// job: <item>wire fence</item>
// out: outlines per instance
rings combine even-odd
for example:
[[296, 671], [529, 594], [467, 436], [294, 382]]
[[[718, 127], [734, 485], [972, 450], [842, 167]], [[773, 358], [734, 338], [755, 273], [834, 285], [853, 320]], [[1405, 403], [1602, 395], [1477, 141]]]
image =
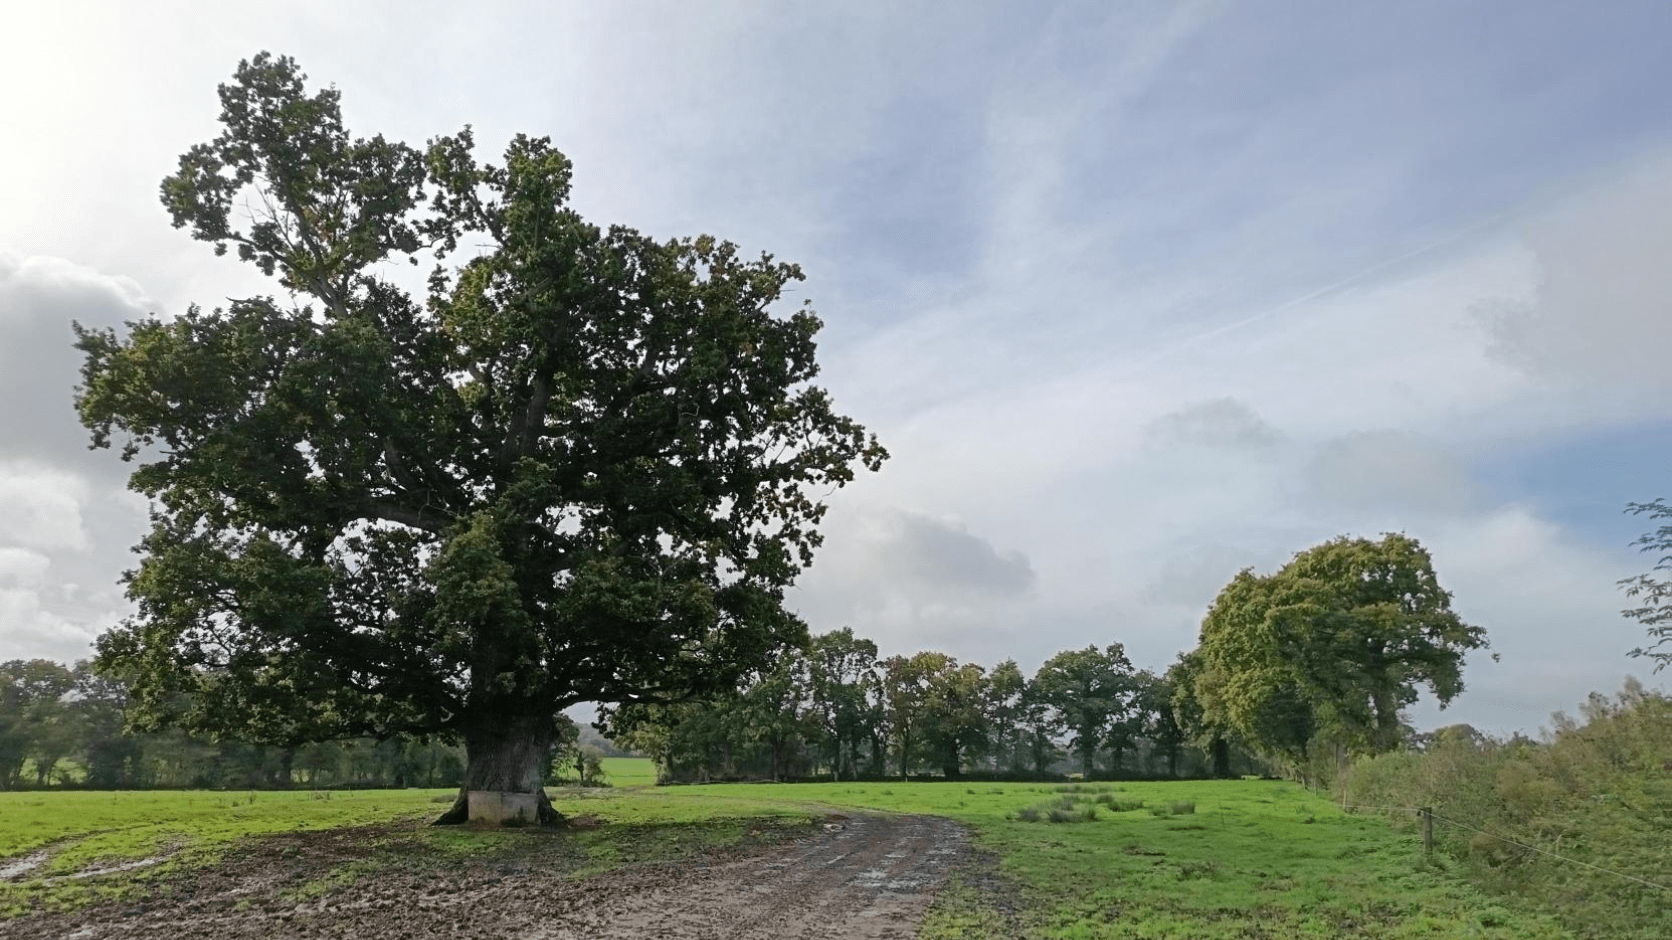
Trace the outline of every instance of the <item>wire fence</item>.
[[1571, 857], [1517, 840], [1481, 829], [1463, 822], [1443, 816], [1426, 807], [1355, 805], [1343, 805], [1343, 810], [1349, 812], [1365, 810], [1371, 811], [1412, 813], [1420, 818], [1425, 812], [1429, 819], [1569, 863], [1612, 875], [1661, 890], [1672, 891], [1672, 887], [1628, 873], [1619, 871]]

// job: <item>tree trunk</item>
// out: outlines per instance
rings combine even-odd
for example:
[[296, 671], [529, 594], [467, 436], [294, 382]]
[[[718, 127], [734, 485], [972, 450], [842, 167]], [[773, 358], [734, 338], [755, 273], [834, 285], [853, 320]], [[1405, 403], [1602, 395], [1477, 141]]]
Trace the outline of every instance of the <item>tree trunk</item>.
[[[467, 765], [464, 784], [452, 807], [434, 822], [437, 826], [469, 822], [502, 822], [495, 806], [524, 802], [528, 796], [534, 796], [534, 822], [544, 825], [555, 825], [564, 821], [544, 793], [543, 784], [552, 749], [559, 739], [556, 723], [551, 715], [493, 715], [473, 722], [465, 734]], [[487, 795], [472, 799], [471, 793]]]
[[1216, 778], [1224, 779], [1232, 776], [1229, 744], [1223, 737], [1215, 736], [1210, 743], [1210, 749], [1212, 764], [1212, 775]]
[[1400, 731], [1397, 699], [1391, 689], [1379, 689], [1372, 692], [1375, 726], [1372, 739], [1373, 752], [1379, 754], [1394, 750], [1399, 743]]

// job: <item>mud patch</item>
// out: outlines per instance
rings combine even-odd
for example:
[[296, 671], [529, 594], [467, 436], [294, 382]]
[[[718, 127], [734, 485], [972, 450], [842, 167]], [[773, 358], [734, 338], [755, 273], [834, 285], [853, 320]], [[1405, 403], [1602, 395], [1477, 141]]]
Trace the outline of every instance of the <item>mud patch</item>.
[[583, 864], [567, 835], [533, 833], [508, 841], [506, 849], [455, 861], [420, 851], [416, 837], [395, 827], [300, 834], [258, 842], [218, 867], [165, 877], [145, 886], [144, 901], [102, 904], [69, 914], [42, 913], [0, 922], [0, 933], [21, 939], [75, 936], [77, 940], [310, 937], [419, 938], [518, 938], [522, 940], [569, 940], [573, 938], [771, 938], [785, 940], [838, 937], [865, 940], [914, 937], [918, 923], [967, 846], [964, 830], [948, 820], [928, 817], [859, 815], [800, 826], [755, 823], [754, 844], [669, 862], [638, 864], [595, 877], [574, 877]]
[[174, 852], [168, 853], [137, 860], [78, 871], [70, 874], [42, 879], [43, 884], [51, 885], [134, 871], [159, 865], [173, 857]]
[[0, 880], [12, 880], [20, 878], [43, 865], [50, 858], [46, 852], [38, 852], [27, 856], [10, 860], [0, 865]]

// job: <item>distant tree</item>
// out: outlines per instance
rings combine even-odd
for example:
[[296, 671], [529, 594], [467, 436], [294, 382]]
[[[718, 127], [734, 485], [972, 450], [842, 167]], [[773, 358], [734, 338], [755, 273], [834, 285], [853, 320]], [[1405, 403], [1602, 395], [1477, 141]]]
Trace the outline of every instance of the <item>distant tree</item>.
[[1171, 702], [1173, 719], [1182, 732], [1192, 741], [1208, 753], [1211, 776], [1222, 779], [1231, 777], [1229, 727], [1209, 717], [1199, 695], [1203, 658], [1199, 649], [1180, 654], [1166, 674], [1167, 681], [1172, 691]]
[[1401, 740], [1400, 708], [1416, 700], [1419, 686], [1427, 686], [1444, 708], [1463, 688], [1461, 669], [1466, 652], [1486, 646], [1485, 630], [1462, 621], [1450, 608], [1451, 595], [1439, 586], [1429, 555], [1415, 539], [1392, 533], [1377, 541], [1342, 537], [1299, 553], [1277, 573], [1263, 577], [1243, 570], [1221, 592], [1202, 624], [1196, 693], [1210, 722], [1232, 728], [1250, 741], [1293, 762], [1311, 759], [1310, 741], [1324, 733], [1356, 752], [1381, 753], [1395, 748]]
[[1178, 760], [1189, 737], [1175, 718], [1173, 702], [1174, 689], [1168, 677], [1158, 676], [1147, 670], [1138, 672], [1135, 678], [1137, 688], [1133, 710], [1138, 723], [1139, 733], [1150, 741], [1154, 752], [1166, 761], [1167, 775], [1172, 778], [1178, 776]]
[[1023, 692], [1020, 703], [1022, 744], [1029, 764], [1035, 774], [1044, 775], [1063, 755], [1055, 740], [1061, 729], [1058, 717], [1037, 681], [1029, 680]]
[[580, 741], [580, 727], [569, 715], [561, 715], [556, 718], [557, 732], [556, 737], [550, 749], [548, 759], [548, 769], [545, 775], [548, 780], [556, 781], [566, 778], [565, 768], [574, 768], [578, 779], [584, 778], [584, 763]]
[[125, 733], [126, 715], [129, 699], [126, 683], [120, 677], [98, 674], [88, 662], [78, 662], [74, 668], [75, 688], [71, 706], [74, 711], [77, 744], [86, 769], [83, 783], [94, 789], [121, 789], [139, 786], [145, 781], [143, 761], [146, 740], [142, 736]]
[[63, 699], [75, 686], [74, 674], [63, 665], [46, 659], [0, 662], [0, 790], [14, 789], [22, 782], [25, 765], [31, 760], [35, 761], [36, 785], [44, 786], [48, 783], [53, 766], [74, 748], [74, 738], [70, 723], [71, 710]]
[[873, 641], [855, 636], [851, 628], [844, 628], [812, 638], [807, 656], [809, 680], [810, 706], [830, 751], [832, 779], [840, 779], [845, 766], [851, 778], [857, 774], [857, 755], [861, 741], [868, 739], [872, 713], [867, 697], [869, 678], [874, 678], [878, 650]]
[[1095, 646], [1058, 653], [1040, 667], [1032, 681], [1038, 698], [1055, 711], [1061, 728], [1071, 735], [1070, 746], [1080, 758], [1084, 772], [1089, 776], [1095, 769], [1095, 754], [1106, 743], [1112, 723], [1128, 715], [1134, 690], [1133, 668], [1121, 644], [1113, 643], [1100, 652]]
[[[1647, 646], [1634, 649], [1628, 655], [1635, 657], [1648, 657], [1656, 661], [1654, 672], [1658, 672], [1672, 662], [1672, 642], [1672, 578], [1663, 574], [1672, 570], [1672, 525], [1664, 525], [1632, 542], [1644, 552], [1657, 552], [1660, 556], [1651, 572], [1621, 580], [1618, 584], [1625, 587], [1627, 597], [1641, 597], [1645, 603], [1639, 607], [1623, 610], [1622, 615], [1636, 620], [1644, 626], [1653, 642]], [[1646, 503], [1629, 503], [1627, 511], [1635, 515], [1647, 513], [1651, 519], [1672, 519], [1672, 506], [1668, 506], [1662, 498]]]
[[899, 775], [905, 778], [923, 743], [925, 717], [929, 704], [929, 689], [932, 676], [953, 666], [951, 658], [940, 652], [924, 651], [910, 657], [898, 656], [891, 657], [882, 663], [881, 686], [884, 713], [889, 736], [898, 759]]
[[992, 729], [993, 750], [993, 766], [995, 770], [1020, 770], [1023, 755], [1018, 739], [1025, 716], [1025, 695], [1027, 680], [1014, 660], [1008, 659], [995, 666], [987, 678], [987, 716]]
[[[513, 138], [500, 165], [477, 163], [471, 132], [435, 138], [425, 150], [347, 132], [335, 88], [309, 93], [294, 61], [261, 53], [220, 88], [222, 134], [185, 152], [161, 194], [175, 225], [273, 277], [280, 296], [237, 299], [226, 309], [129, 322], [125, 333], [76, 327], [85, 361], [77, 405], [97, 447], [119, 438], [123, 459], [144, 458], [130, 485], [151, 500], [154, 523], [127, 587], [140, 612], [99, 640], [100, 667], [132, 674], [130, 717], [140, 729], [168, 725], [280, 746], [344, 737], [440, 736], [466, 745], [466, 790], [540, 793], [542, 819], [556, 818], [539, 787], [563, 708], [582, 702], [669, 702], [728, 688], [807, 636], [804, 624], [783, 607], [783, 592], [813, 559], [826, 493], [883, 462], [885, 450], [815, 385], [817, 315], [773, 312], [800, 269], [765, 256], [753, 261], [711, 236], [659, 242], [624, 227], [596, 228], [568, 207], [572, 165], [544, 139]], [[433, 249], [440, 260], [422, 299], [384, 278], [385, 264]], [[443, 821], [467, 818], [464, 793]]]
[[988, 688], [985, 670], [977, 664], [958, 664], [948, 657], [943, 667], [928, 674], [926, 685], [926, 698], [922, 721], [922, 735], [929, 751], [935, 755], [945, 777], [958, 778], [966, 761], [988, 749], [991, 725], [988, 710]]
[[741, 707], [736, 716], [742, 725], [735, 732], [740, 739], [764, 746], [768, 755], [768, 776], [773, 780], [780, 780], [790, 772], [789, 759], [793, 751], [799, 750], [808, 732], [816, 730], [815, 719], [807, 710], [806, 660], [799, 654], [789, 653], [761, 672], [740, 696]]

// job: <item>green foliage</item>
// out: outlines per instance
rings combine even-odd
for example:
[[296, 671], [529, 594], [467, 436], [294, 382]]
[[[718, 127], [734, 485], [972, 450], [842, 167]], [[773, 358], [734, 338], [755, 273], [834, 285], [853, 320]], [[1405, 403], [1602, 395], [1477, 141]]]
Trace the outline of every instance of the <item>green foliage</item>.
[[58, 663], [42, 659], [16, 660], [0, 663], [0, 790], [16, 789], [23, 781], [25, 765], [32, 765], [35, 786], [45, 786], [50, 780], [53, 768], [73, 747], [75, 710], [63, 699], [76, 685], [76, 675]]
[[[1662, 649], [1672, 643], [1672, 578], [1655, 574], [1672, 571], [1672, 525], [1663, 525], [1654, 531], [1643, 535], [1634, 542], [1644, 552], [1660, 552], [1660, 556], [1651, 572], [1618, 581], [1630, 598], [1641, 597], [1644, 602], [1642, 606], [1622, 611], [1622, 615], [1641, 622], [1653, 642], [1630, 653], [1634, 657], [1646, 656], [1656, 660], [1655, 672], [1660, 672], [1672, 659], [1672, 649]], [[1672, 519], [1672, 506], [1668, 506], [1662, 498], [1648, 503], [1629, 503], [1627, 511], [1635, 515], [1647, 513], [1653, 519]]]
[[[544, 139], [514, 137], [499, 164], [477, 163], [471, 131], [434, 138], [424, 150], [347, 132], [334, 88], [309, 94], [295, 62], [265, 53], [239, 65], [234, 82], [220, 87], [222, 135], [187, 152], [161, 192], [175, 225], [257, 267], [298, 302], [255, 296], [216, 310], [129, 322], [125, 333], [77, 328], [86, 360], [77, 405], [95, 443], [141, 461], [130, 485], [152, 501], [154, 524], [128, 586], [140, 613], [100, 640], [100, 668], [133, 674], [130, 722], [148, 729], [168, 724], [278, 746], [354, 735], [463, 737], [470, 749], [472, 785], [512, 787], [556, 740], [551, 716], [575, 702], [662, 701], [725, 689], [806, 638], [804, 624], [782, 607], [783, 591], [813, 558], [826, 494], [887, 453], [815, 385], [817, 316], [805, 307], [782, 317], [773, 310], [801, 269], [705, 236], [660, 242], [620, 226], [600, 230], [568, 207], [571, 164]], [[425, 297], [413, 298], [382, 277], [380, 264], [423, 252], [440, 259]]]
[[1205, 727], [1230, 729], [1303, 775], [1318, 761], [1320, 744], [1338, 744], [1354, 752], [1383, 753], [1397, 746], [1401, 740], [1400, 709], [1416, 700], [1419, 686], [1427, 686], [1443, 706], [1463, 690], [1461, 667], [1466, 652], [1486, 645], [1484, 629], [1464, 623], [1450, 608], [1451, 595], [1439, 586], [1428, 554], [1415, 539], [1390, 533], [1377, 542], [1341, 537], [1300, 553], [1276, 573], [1259, 577], [1244, 569], [1221, 592], [1203, 622], [1191, 690]]
[[1022, 731], [1026, 713], [1025, 697], [1027, 681], [1016, 662], [1008, 659], [997, 664], [987, 676], [987, 713], [992, 732], [990, 750], [994, 757], [994, 769], [1016, 771], [1025, 769], [1027, 761]]
[[1600, 868], [1667, 886], [1664, 864], [1672, 789], [1672, 700], [1646, 692], [1630, 681], [1624, 692], [1612, 698], [1594, 694], [1583, 708], [1583, 724], [1558, 715], [1554, 732], [1544, 744], [1524, 738], [1501, 741], [1486, 739], [1464, 725], [1441, 729], [1421, 743], [1423, 748], [1358, 760], [1347, 779], [1343, 796], [1350, 805], [1389, 807], [1406, 828], [1414, 828], [1412, 807], [1434, 807], [1436, 842], [1484, 886], [1544, 905], [1582, 938], [1644, 940], [1672, 935], [1672, 908], [1666, 904], [1667, 892]]
[[859, 776], [858, 755], [863, 744], [880, 736], [881, 706], [870, 695], [877, 687], [877, 647], [873, 641], [855, 635], [850, 627], [812, 637], [807, 656], [809, 707], [819, 724], [819, 731], [829, 749], [832, 778]]
[[928, 674], [923, 722], [923, 735], [926, 745], [938, 760], [943, 774], [951, 778], [959, 777], [965, 765], [989, 748], [992, 722], [989, 712], [991, 701], [985, 670], [977, 664], [958, 664], [948, 659], [945, 666]]
[[1042, 665], [1032, 681], [1034, 698], [1055, 711], [1057, 725], [1071, 734], [1070, 745], [1081, 759], [1084, 772], [1089, 775], [1095, 770], [1095, 755], [1105, 744], [1113, 724], [1127, 718], [1132, 708], [1136, 684], [1132, 667], [1121, 644], [1115, 642], [1102, 651], [1092, 647], [1058, 653]]

